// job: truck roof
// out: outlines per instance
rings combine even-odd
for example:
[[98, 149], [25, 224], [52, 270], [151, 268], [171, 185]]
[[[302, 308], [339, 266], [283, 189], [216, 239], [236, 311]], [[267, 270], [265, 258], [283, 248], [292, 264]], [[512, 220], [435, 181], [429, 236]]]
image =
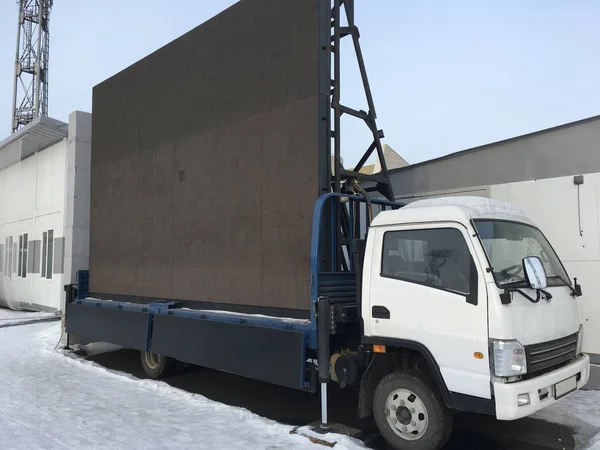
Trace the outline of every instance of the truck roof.
[[451, 196], [419, 200], [408, 204], [404, 207], [396, 210], [380, 212], [374, 219], [371, 226], [383, 226], [404, 223], [444, 221], [455, 221], [464, 223], [474, 219], [480, 219], [484, 218], [515, 221], [535, 225], [518, 206], [511, 203], [482, 197], [470, 196]]

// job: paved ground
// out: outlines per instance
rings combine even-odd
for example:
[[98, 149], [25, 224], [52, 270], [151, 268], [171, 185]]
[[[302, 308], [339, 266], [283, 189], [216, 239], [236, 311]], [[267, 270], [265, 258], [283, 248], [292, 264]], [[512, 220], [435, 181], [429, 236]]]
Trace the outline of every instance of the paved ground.
[[[165, 381], [175, 387], [199, 394], [216, 401], [231, 405], [244, 407], [257, 414], [286, 424], [305, 425], [319, 419], [320, 410], [317, 396], [227, 374], [205, 369], [197, 369], [182, 375], [175, 376]], [[572, 430], [567, 427], [531, 419], [525, 419], [514, 422], [497, 422], [492, 418], [475, 415], [462, 414], [457, 417], [456, 428], [445, 450], [467, 450], [472, 449], [503, 450], [573, 450], [575, 446]], [[346, 389], [343, 393], [340, 389], [331, 391], [332, 398], [330, 414], [331, 420], [364, 430], [366, 444], [376, 450], [386, 450], [386, 447], [371, 421], [356, 421], [355, 416], [356, 392]], [[126, 372], [140, 378], [145, 378], [139, 359], [139, 352], [120, 350], [89, 357], [92, 360], [108, 368]]]

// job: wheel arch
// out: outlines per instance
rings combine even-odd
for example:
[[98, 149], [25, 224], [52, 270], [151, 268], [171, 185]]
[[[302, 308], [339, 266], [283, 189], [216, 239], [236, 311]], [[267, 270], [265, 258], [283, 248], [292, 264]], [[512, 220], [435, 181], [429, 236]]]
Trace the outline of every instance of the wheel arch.
[[404, 350], [408, 350], [417, 354], [424, 360], [444, 402], [448, 408], [454, 409], [454, 403], [450, 392], [447, 387], [438, 364], [429, 349], [421, 343], [409, 340], [378, 337], [369, 337], [365, 336], [362, 340], [363, 344], [386, 345], [386, 353], [400, 352]]

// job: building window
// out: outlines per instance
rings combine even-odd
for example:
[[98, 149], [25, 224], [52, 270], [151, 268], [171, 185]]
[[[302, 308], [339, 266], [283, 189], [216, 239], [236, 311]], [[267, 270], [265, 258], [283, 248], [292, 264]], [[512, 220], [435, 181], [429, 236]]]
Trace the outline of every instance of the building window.
[[53, 261], [53, 242], [54, 238], [53, 234], [53, 230], [46, 230], [48, 231], [43, 231], [42, 244], [41, 274], [42, 278], [52, 279]]
[[462, 234], [459, 230], [450, 228], [428, 229], [387, 232], [384, 237], [384, 248], [381, 276], [407, 281], [441, 289], [456, 293], [466, 294], [470, 293], [471, 275], [471, 255]]
[[12, 236], [5, 238], [5, 254], [4, 275], [8, 277], [12, 277], [13, 259], [13, 237]]
[[27, 272], [27, 265], [28, 243], [28, 234], [27, 233], [19, 235], [18, 258], [18, 277], [26, 278]]
[[7, 237], [5, 238], [4, 255], [4, 263], [3, 272], [5, 276], [9, 276], [10, 272], [9, 271], [9, 248], [10, 250], [9, 243], [9, 238]]

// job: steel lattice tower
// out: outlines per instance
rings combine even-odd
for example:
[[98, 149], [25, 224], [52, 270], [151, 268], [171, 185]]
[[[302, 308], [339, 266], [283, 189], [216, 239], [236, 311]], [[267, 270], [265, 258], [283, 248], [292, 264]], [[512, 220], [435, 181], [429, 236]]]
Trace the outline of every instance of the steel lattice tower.
[[54, 0], [16, 0], [19, 6], [14, 86], [12, 132], [16, 131], [39, 116], [48, 114], [48, 69], [49, 47], [49, 17]]

